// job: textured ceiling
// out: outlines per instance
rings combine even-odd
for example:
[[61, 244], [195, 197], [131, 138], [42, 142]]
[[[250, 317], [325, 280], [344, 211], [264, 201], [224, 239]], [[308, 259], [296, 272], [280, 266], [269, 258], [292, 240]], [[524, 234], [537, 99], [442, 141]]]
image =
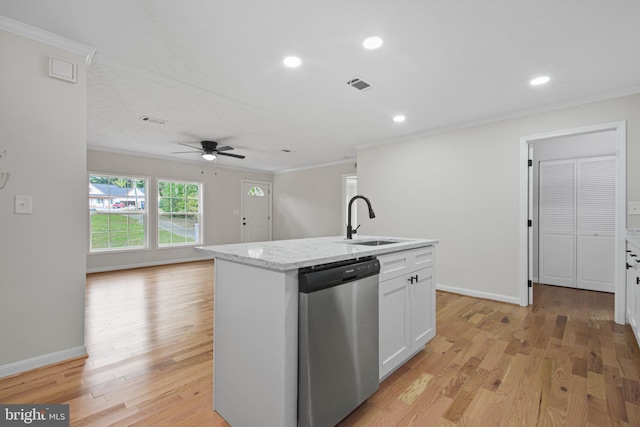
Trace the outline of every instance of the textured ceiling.
[[[280, 0], [191, 0], [183, 3], [171, 0], [108, 1], [104, 0], [1, 0], [0, 14], [97, 48], [88, 70], [88, 147], [205, 162], [196, 154], [171, 155], [171, 151], [184, 151], [178, 142], [195, 144], [204, 139], [220, 139], [247, 159], [219, 158], [220, 165], [271, 171], [283, 170], [356, 158], [356, 146], [402, 140], [413, 136], [640, 91], [640, 0], [458, 0], [340, 1]], [[358, 74], [374, 84], [374, 88], [362, 93], [344, 83]], [[372, 52], [362, 48], [362, 41], [373, 34], [384, 38], [383, 47]], [[284, 68], [282, 58], [294, 54], [304, 61], [299, 69]], [[549, 85], [531, 88], [528, 80], [543, 73], [552, 77]], [[168, 121], [165, 125], [155, 125], [138, 120], [143, 114]], [[390, 118], [402, 112], [408, 120], [397, 125]]]

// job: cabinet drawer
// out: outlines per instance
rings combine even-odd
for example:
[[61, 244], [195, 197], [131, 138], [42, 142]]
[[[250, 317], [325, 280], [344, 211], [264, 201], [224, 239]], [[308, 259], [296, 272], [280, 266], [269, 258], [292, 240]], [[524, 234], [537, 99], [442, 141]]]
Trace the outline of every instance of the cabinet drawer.
[[381, 268], [379, 278], [380, 282], [394, 278], [420, 269], [429, 267], [435, 265], [435, 246], [430, 246], [426, 247], [404, 251], [378, 256]]
[[638, 249], [628, 242], [627, 247], [626, 261], [628, 265], [629, 265], [636, 268], [640, 268], [640, 251], [636, 250]]

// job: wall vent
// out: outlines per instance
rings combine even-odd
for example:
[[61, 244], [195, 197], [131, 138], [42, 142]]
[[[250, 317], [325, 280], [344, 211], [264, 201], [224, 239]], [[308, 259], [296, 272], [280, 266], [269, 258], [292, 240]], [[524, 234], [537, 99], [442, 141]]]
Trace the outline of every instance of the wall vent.
[[49, 62], [49, 76], [55, 78], [67, 81], [73, 83], [77, 83], [77, 64], [69, 61], [64, 60], [54, 57], [50, 57]]
[[374, 86], [370, 83], [366, 81], [361, 77], [360, 76], [356, 76], [346, 82], [349, 86], [351, 86], [359, 90], [360, 91], [364, 91], [372, 89]]

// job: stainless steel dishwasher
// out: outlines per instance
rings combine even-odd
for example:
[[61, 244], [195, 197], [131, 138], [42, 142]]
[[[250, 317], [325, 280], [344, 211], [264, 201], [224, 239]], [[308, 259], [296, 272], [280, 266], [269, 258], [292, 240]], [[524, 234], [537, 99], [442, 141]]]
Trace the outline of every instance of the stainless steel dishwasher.
[[377, 390], [379, 383], [379, 342], [378, 321], [379, 313], [378, 276], [380, 268], [379, 261], [370, 257], [306, 268], [299, 270], [299, 316], [298, 419], [300, 427], [333, 427]]

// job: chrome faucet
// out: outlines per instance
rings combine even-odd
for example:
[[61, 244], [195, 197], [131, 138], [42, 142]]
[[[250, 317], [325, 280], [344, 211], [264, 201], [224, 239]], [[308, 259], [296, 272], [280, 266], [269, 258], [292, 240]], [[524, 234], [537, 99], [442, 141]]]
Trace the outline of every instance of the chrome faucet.
[[348, 208], [348, 221], [346, 235], [346, 239], [352, 239], [352, 234], [353, 236], [354, 231], [351, 224], [351, 209], [353, 202], [357, 199], [363, 199], [367, 204], [369, 212], [369, 216], [371, 219], [375, 218], [375, 214], [373, 210], [370, 202], [368, 198], [364, 196], [360, 195], [356, 195], [349, 201]]

